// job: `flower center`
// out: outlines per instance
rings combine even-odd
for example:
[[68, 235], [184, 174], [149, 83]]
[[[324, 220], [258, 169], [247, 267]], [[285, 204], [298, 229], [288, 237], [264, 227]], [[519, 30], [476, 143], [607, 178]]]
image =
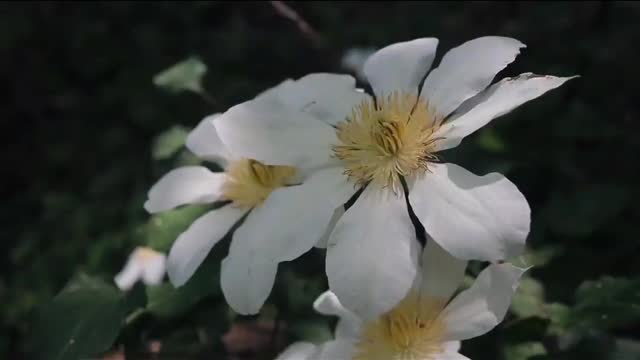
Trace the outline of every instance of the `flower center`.
[[145, 263], [153, 260], [154, 259], [159, 257], [160, 255], [159, 253], [152, 249], [147, 247], [141, 247], [137, 249], [137, 254], [136, 254], [139, 260], [143, 263]]
[[413, 94], [396, 92], [375, 103], [371, 100], [365, 100], [353, 109], [351, 116], [337, 126], [337, 136], [340, 142], [333, 147], [334, 156], [342, 160], [346, 169], [345, 173], [353, 180], [360, 185], [372, 182], [396, 192], [401, 188], [400, 177], [421, 174], [428, 170], [428, 163], [437, 160], [435, 142], [439, 139], [432, 136], [439, 124], [428, 108], [426, 101]]
[[442, 345], [445, 329], [445, 323], [438, 317], [446, 302], [440, 299], [419, 297], [416, 293], [411, 293], [393, 309], [375, 320], [366, 323], [361, 337], [356, 345], [356, 350], [352, 360], [433, 360], [435, 356], [443, 351]]
[[223, 192], [224, 198], [233, 201], [234, 205], [238, 207], [247, 209], [252, 208], [262, 203], [274, 189], [290, 184], [295, 175], [296, 171], [295, 167], [266, 165], [257, 161], [249, 159], [242, 159], [233, 162], [229, 165], [226, 172], [229, 178], [223, 186]]

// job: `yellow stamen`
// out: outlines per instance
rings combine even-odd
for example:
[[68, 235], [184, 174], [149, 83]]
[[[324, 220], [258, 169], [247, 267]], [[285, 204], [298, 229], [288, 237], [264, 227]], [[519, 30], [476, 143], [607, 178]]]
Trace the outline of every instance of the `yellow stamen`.
[[337, 134], [340, 144], [333, 146], [334, 156], [342, 160], [346, 169], [345, 173], [360, 186], [371, 182], [396, 192], [401, 188], [400, 177], [421, 174], [428, 170], [428, 163], [437, 160], [434, 143], [438, 140], [432, 136], [439, 126], [438, 122], [429, 110], [427, 102], [415, 95], [396, 92], [383, 99], [379, 99], [377, 104], [370, 100], [365, 100], [353, 109], [350, 118], [337, 125]]
[[137, 255], [142, 262], [147, 262], [152, 260], [156, 258], [161, 255], [161, 254], [150, 248], [146, 247], [140, 247], [139, 249], [138, 247]]
[[241, 159], [230, 164], [226, 172], [229, 179], [223, 186], [223, 194], [225, 199], [233, 201], [233, 205], [242, 208], [249, 209], [261, 204], [269, 195], [273, 190], [290, 184], [294, 177], [296, 172], [295, 168], [287, 166], [278, 166], [266, 165], [257, 161], [249, 159]]
[[446, 302], [440, 299], [420, 297], [418, 294], [412, 293], [399, 303], [395, 308], [378, 318], [365, 324], [363, 332], [356, 346], [356, 350], [352, 360], [433, 360], [434, 356], [443, 351], [442, 344], [446, 326], [439, 316]]

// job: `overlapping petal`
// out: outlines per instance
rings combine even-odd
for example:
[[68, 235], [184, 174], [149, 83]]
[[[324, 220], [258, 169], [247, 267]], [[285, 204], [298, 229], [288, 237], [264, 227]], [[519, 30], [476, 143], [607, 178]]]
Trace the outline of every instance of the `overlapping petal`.
[[530, 227], [530, 209], [526, 200], [515, 185], [499, 173], [491, 173], [484, 176], [478, 176], [457, 165], [448, 164], [431, 164], [429, 173], [416, 180], [408, 195], [415, 214], [424, 226], [428, 234], [445, 250], [458, 258], [472, 260], [501, 260], [517, 256], [522, 252]]

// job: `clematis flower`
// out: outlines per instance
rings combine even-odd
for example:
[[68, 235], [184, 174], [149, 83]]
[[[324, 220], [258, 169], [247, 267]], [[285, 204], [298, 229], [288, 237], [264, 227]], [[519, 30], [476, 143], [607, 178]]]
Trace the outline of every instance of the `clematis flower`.
[[[312, 248], [322, 236], [342, 198], [349, 194], [333, 191], [334, 183], [340, 178], [338, 169], [327, 169], [305, 176], [303, 172], [291, 166], [267, 165], [257, 161], [239, 156], [221, 142], [213, 125], [218, 113], [204, 119], [188, 136], [186, 146], [195, 154], [203, 159], [220, 163], [224, 168], [224, 172], [213, 172], [203, 166], [186, 166], [172, 170], [159, 180], [149, 191], [144, 207], [149, 213], [158, 213], [189, 204], [206, 204], [223, 201], [227, 204], [203, 215], [175, 240], [169, 254], [167, 268], [170, 281], [175, 286], [182, 286], [192, 276], [211, 250], [240, 220], [245, 219], [234, 232], [228, 255], [223, 261], [221, 267], [221, 287], [229, 305], [239, 314], [254, 314], [258, 312], [271, 291], [280, 262], [293, 260]], [[259, 102], [277, 94], [279, 87], [274, 87], [248, 103]]]
[[[521, 276], [526, 271], [506, 263], [490, 265], [481, 272], [471, 287], [453, 296], [463, 279], [466, 262], [455, 258], [445, 252], [434, 242], [429, 242], [422, 256], [423, 265], [412, 289], [403, 300], [388, 312], [376, 318], [370, 319], [364, 318], [344, 307], [334, 293], [329, 291], [322, 294], [314, 303], [314, 308], [321, 314], [339, 317], [334, 340], [318, 345], [306, 342], [293, 343], [276, 360], [461, 360], [469, 359], [459, 353], [460, 341], [480, 336], [490, 331], [504, 319]], [[380, 283], [381, 288], [387, 284]]]
[[[322, 198], [347, 186], [359, 197], [336, 222], [328, 238], [326, 268], [330, 287], [347, 308], [369, 308], [371, 317], [387, 311], [404, 297], [416, 272], [417, 248], [406, 234], [412, 230], [408, 204], [431, 237], [448, 252], [462, 259], [497, 261], [514, 257], [522, 252], [530, 227], [530, 207], [517, 187], [498, 172], [478, 176], [457, 165], [444, 162], [441, 152], [457, 146], [466, 137], [496, 118], [564, 83], [572, 77], [557, 77], [527, 73], [493, 83], [494, 76], [515, 59], [524, 45], [516, 39], [491, 36], [471, 40], [447, 52], [435, 69], [428, 73], [435, 56], [438, 39], [424, 38], [393, 44], [377, 51], [366, 62], [363, 70], [374, 92], [372, 97], [355, 88], [355, 81], [351, 76], [331, 74], [313, 74], [286, 84], [279, 98], [267, 103], [240, 104], [221, 115], [215, 124], [221, 139], [234, 152], [274, 165], [295, 166], [306, 170], [337, 168], [342, 180], [326, 194], [316, 194]], [[368, 290], [379, 283], [389, 284], [383, 297], [368, 297]], [[406, 272], [401, 276], [396, 276], [398, 268]]]
[[130, 290], [138, 281], [142, 280], [145, 285], [156, 285], [162, 282], [166, 269], [166, 255], [147, 247], [138, 247], [133, 251], [123, 269], [115, 276], [114, 281], [120, 290]]

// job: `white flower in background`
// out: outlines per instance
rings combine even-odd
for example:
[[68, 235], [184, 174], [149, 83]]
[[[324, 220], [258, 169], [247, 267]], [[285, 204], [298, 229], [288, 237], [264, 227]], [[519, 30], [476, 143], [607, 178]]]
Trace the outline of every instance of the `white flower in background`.
[[[458, 352], [461, 341], [482, 335], [490, 331], [504, 319], [524, 270], [507, 263], [490, 265], [481, 272], [471, 287], [453, 296], [463, 279], [466, 262], [452, 257], [431, 241], [427, 246], [422, 259], [424, 265], [409, 294], [390, 311], [374, 319], [364, 319], [344, 307], [332, 292], [325, 292], [314, 302], [314, 308], [320, 313], [339, 317], [334, 340], [320, 345], [303, 342], [293, 343], [276, 360], [461, 360], [469, 359]], [[380, 283], [381, 288], [387, 284]]]
[[374, 53], [375, 53], [376, 49], [371, 47], [364, 48], [357, 47], [346, 50], [341, 59], [341, 66], [346, 69], [354, 73], [358, 79], [366, 80], [366, 76], [364, 73], [364, 65], [368, 58]]
[[[254, 106], [238, 105], [216, 119], [216, 127], [222, 141], [235, 152], [270, 164], [295, 166], [301, 169], [339, 169], [343, 181], [326, 193], [315, 195], [322, 198], [353, 184], [366, 188], [354, 204], [338, 219], [328, 240], [326, 266], [330, 287], [348, 308], [369, 308], [371, 316], [387, 311], [401, 300], [411, 285], [418, 254], [407, 233], [413, 230], [406, 206], [405, 195], [428, 234], [447, 251], [459, 258], [495, 261], [514, 257], [522, 252], [530, 226], [530, 211], [527, 201], [514, 184], [497, 172], [478, 176], [457, 165], [442, 162], [440, 151], [456, 147], [461, 140], [498, 117], [562, 84], [572, 78], [524, 74], [492, 83], [494, 76], [513, 61], [524, 45], [515, 39], [491, 36], [474, 39], [448, 51], [437, 66], [418, 88], [434, 60], [438, 39], [424, 38], [390, 45], [376, 52], [365, 63], [364, 72], [375, 94], [375, 100], [355, 88], [355, 80], [347, 75], [314, 74], [286, 84], [279, 100]], [[389, 287], [383, 297], [370, 297], [368, 290], [381, 282]], [[398, 268], [407, 272], [401, 276], [390, 275]]]
[[162, 283], [166, 269], [166, 257], [165, 255], [150, 248], [144, 247], [138, 247], [132, 253], [122, 271], [115, 276], [114, 280], [117, 286], [122, 290], [130, 290], [138, 281], [142, 280], [145, 285], [156, 285]]
[[[242, 223], [234, 232], [228, 255], [221, 264], [221, 287], [228, 303], [237, 312], [243, 314], [256, 314], [272, 290], [279, 262], [293, 260], [308, 251], [321, 239], [334, 212], [348, 192], [335, 191], [335, 183], [340, 180], [339, 169], [335, 168], [315, 172], [309, 176], [291, 166], [273, 166], [238, 156], [220, 141], [213, 124], [216, 120], [217, 114], [206, 118], [190, 133], [185, 145], [200, 158], [220, 163], [224, 168], [224, 172], [213, 172], [203, 166], [185, 166], [170, 171], [151, 188], [144, 208], [151, 213], [166, 211], [186, 204], [203, 204], [225, 201], [229, 203], [203, 215], [178, 237], [170, 250], [167, 267], [169, 278], [174, 286], [181, 286], [192, 276], [211, 250], [241, 218], [246, 217]], [[261, 103], [277, 94], [281, 86], [277, 86], [245, 104]]]

